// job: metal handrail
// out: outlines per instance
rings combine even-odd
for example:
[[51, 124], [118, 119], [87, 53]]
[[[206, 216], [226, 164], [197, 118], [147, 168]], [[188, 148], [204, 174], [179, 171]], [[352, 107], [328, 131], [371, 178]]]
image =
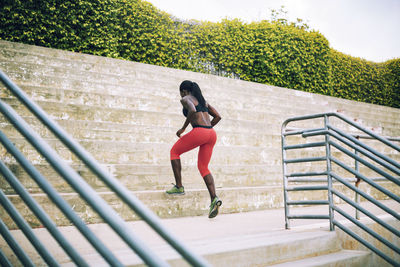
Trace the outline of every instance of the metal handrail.
[[[109, 174], [81, 145], [74, 140], [57, 124], [15, 84], [0, 70], [0, 79], [11, 92], [47, 127], [99, 178], [124, 202], [134, 211], [193, 266], [210, 266], [205, 260], [195, 254], [162, 225], [161, 220], [116, 179]], [[108, 206], [103, 199], [99, 197], [93, 189], [68, 165], [33, 131], [19, 115], [6, 104], [0, 101], [0, 110], [8, 119], [20, 132], [47, 160], [53, 167], [100, 215], [141, 258], [144, 262], [150, 266], [166, 266], [167, 264], [147, 248], [142, 241], [131, 232], [124, 222], [114, 210]]]
[[[359, 169], [359, 163], [379, 174], [387, 181], [392, 182], [395, 186], [400, 186], [400, 163], [386, 156], [360, 141], [359, 139], [374, 139], [400, 153], [400, 147], [389, 140], [396, 141], [400, 138], [388, 138], [382, 137], [367, 129], [355, 123], [341, 114], [335, 113], [323, 113], [290, 118], [282, 124], [282, 151], [284, 186], [285, 216], [286, 228], [290, 228], [290, 219], [329, 219], [331, 231], [337, 226], [370, 249], [385, 260], [394, 266], [400, 266], [393, 259], [350, 229], [339, 222], [334, 217], [334, 211], [340, 214], [400, 256], [400, 248], [390, 242], [359, 221], [358, 211], [360, 211], [390, 232], [395, 236], [400, 237], [399, 231], [358, 204], [358, 200], [360, 195], [400, 221], [400, 215], [364, 192], [358, 188], [359, 181], [364, 181], [398, 203], [400, 203], [400, 197], [377, 183], [377, 179], [366, 177]], [[306, 204], [322, 204], [329, 205], [329, 215], [290, 215], [289, 206], [296, 204]], [[311, 162], [324, 159], [326, 163], [326, 171], [297, 173], [287, 173], [287, 164], [302, 162]], [[328, 200], [291, 201], [287, 192], [302, 190], [328, 190]], [[320, 147], [325, 147], [325, 156], [313, 157], [302, 157], [294, 159], [287, 159], [286, 150]], [[303, 177], [312, 176], [324, 176], [318, 181], [325, 181], [328, 185], [317, 188], [310, 186], [287, 186], [291, 179], [299, 176]], [[310, 120], [318, 118], [324, 118], [324, 128], [307, 129], [291, 128], [287, 130], [289, 122]], [[306, 138], [313, 136], [324, 136], [326, 140], [312, 143], [286, 145], [286, 137], [296, 135]], [[335, 117], [366, 134], [348, 134], [332, 125], [328, 118]], [[356, 219], [338, 207], [333, 201], [333, 194], [356, 209]], [[356, 193], [356, 201], [352, 200], [331, 186], [333, 182], [339, 182]], [[347, 178], [343, 178], [332, 170], [332, 163], [352, 174], [356, 177], [356, 184], [352, 185]], [[351, 167], [332, 155], [331, 146], [345, 155], [355, 160], [355, 168]], [[312, 178], [301, 178], [303, 182], [312, 181]], [[344, 147], [340, 143], [354, 149], [355, 153]], [[361, 152], [369, 161], [359, 156]], [[381, 166], [381, 167], [370, 163], [371, 161]], [[382, 167], [389, 171], [390, 173], [382, 169]]]
[[[93, 233], [79, 216], [74, 212], [70, 206], [58, 193], [52, 186], [23, 155], [5, 135], [0, 130], [0, 141], [10, 154], [14, 156], [17, 161], [31, 177], [49, 197], [64, 214], [76, 227], [86, 238], [93, 246], [105, 259], [110, 265], [118, 266], [122, 265], [115, 257]], [[13, 183], [13, 180], [8, 183]], [[17, 191], [14, 186], [14, 191]], [[23, 187], [22, 185], [19, 187]]]

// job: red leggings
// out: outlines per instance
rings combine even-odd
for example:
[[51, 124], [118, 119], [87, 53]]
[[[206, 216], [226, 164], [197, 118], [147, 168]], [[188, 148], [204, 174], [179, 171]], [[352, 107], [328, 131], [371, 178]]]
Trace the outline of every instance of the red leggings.
[[202, 177], [210, 174], [208, 167], [212, 154], [213, 148], [215, 144], [217, 139], [216, 132], [211, 128], [207, 128], [195, 127], [188, 133], [182, 136], [173, 146], [170, 152], [170, 160], [180, 159], [180, 155], [199, 146], [198, 161], [198, 168]]

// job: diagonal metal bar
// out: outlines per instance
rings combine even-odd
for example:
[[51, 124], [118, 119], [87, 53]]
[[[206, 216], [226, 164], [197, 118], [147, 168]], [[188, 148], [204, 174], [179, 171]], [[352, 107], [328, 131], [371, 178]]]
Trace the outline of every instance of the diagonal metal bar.
[[394, 266], [400, 266], [397, 262], [390, 258], [390, 257], [370, 243], [350, 229], [339, 222], [335, 220], [334, 219], [333, 223], [345, 232], [361, 243], [368, 248], [377, 254], [389, 263], [393, 265]]
[[89, 228], [78, 215], [74, 212], [69, 204], [64, 200], [47, 180], [41, 174], [23, 155], [5, 135], [4, 133], [0, 131], [0, 141], [10, 154], [12, 154], [24, 169], [30, 176], [40, 187], [66, 216], [86, 238], [92, 245], [104, 258], [110, 265], [115, 266], [124, 266], [120, 262], [104, 244], [97, 237]]
[[366, 199], [367, 200], [373, 203], [380, 208], [390, 214], [397, 219], [400, 220], [400, 214], [395, 211], [392, 210], [386, 206], [377, 201], [366, 193], [359, 189], [355, 186], [347, 181], [336, 174], [332, 172], [331, 173], [331, 174], [335, 179], [343, 184], [352, 190], [356, 192]]
[[397, 145], [383, 137], [355, 123], [344, 116], [340, 114], [336, 113], [330, 113], [329, 117], [330, 116], [334, 116], [342, 120], [356, 128], [365, 133], [369, 135], [390, 147], [400, 152], [400, 146]]
[[0, 249], [0, 266], [5, 267], [13, 267], [11, 263], [8, 259], [3, 252], [1, 248]]
[[352, 173], [357, 177], [361, 178], [361, 179], [377, 189], [391, 198], [396, 201], [400, 203], [400, 197], [383, 187], [376, 183], [359, 172], [356, 171], [345, 164], [339, 160], [332, 156], [331, 155], [331, 160], [344, 169], [351, 173]]
[[349, 215], [344, 211], [338, 207], [336, 206], [334, 206], [335, 211], [339, 212], [340, 214], [362, 229], [379, 241], [386, 245], [388, 247], [393, 250], [397, 253], [400, 254], [400, 248], [397, 247], [391, 243], [391, 242], [384, 238], [374, 231], [360, 222], [356, 219]]
[[[360, 126], [344, 116], [338, 113], [333, 112], [329, 112], [327, 113], [323, 113], [301, 116], [290, 118], [284, 121], [282, 125], [282, 134], [285, 133], [285, 130], [288, 123], [296, 121], [314, 119], [318, 118], [322, 118], [326, 116], [330, 117], [331, 116], [337, 117], [339, 119], [349, 124], [372, 137], [400, 152], [400, 146], [397, 145], [385, 138], [380, 136], [369, 130]], [[316, 129], [319, 130], [321, 129]]]
[[[358, 150], [360, 152], [371, 159], [377, 162], [381, 165], [399, 175], [400, 175], [400, 163], [396, 162], [396, 161], [369, 147], [350, 135], [347, 134], [333, 126], [329, 125], [329, 128], [333, 130], [334, 132], [330, 131], [330, 135], [334, 137], [349, 146], [353, 148]], [[349, 141], [339, 136], [340, 135], [351, 141]], [[370, 154], [371, 153], [375, 155], [377, 157], [374, 157]], [[387, 162], [393, 165], [390, 165], [385, 162]], [[367, 151], [370, 152], [370, 153], [367, 153]]]
[[347, 155], [361, 163], [367, 167], [380, 174], [392, 182], [400, 186], [400, 180], [396, 178], [379, 168], [370, 163], [354, 153], [336, 143], [337, 142], [331, 141], [330, 140], [329, 144], [333, 145], [333, 146]]
[[[332, 189], [334, 194], [355, 208], [359, 210], [372, 219], [376, 222], [381, 225], [388, 230], [397, 236], [400, 237], [400, 231], [391, 226], [364, 208], [341, 193], [337, 190], [336, 189]], [[400, 249], [398, 248], [397, 248], [396, 252], [400, 254]]]
[[34, 263], [32, 261], [29, 257], [21, 247], [12, 235], [7, 227], [4, 222], [0, 219], [0, 233], [18, 258], [23, 265], [23, 266], [34, 267], [35, 267]]
[[89, 266], [84, 260], [77, 252], [66, 238], [63, 236], [54, 223], [41, 207], [33, 198], [14, 175], [7, 167], [4, 162], [0, 160], [0, 172], [7, 181], [17, 193], [25, 203], [37, 217], [50, 233], [58, 243], [70, 257], [78, 266]]
[[31, 228], [15, 207], [12, 203], [6, 196], [2, 190], [0, 190], [0, 202], [9, 215], [14, 221], [19, 228], [24, 234], [44, 260], [49, 266], [60, 266], [55, 260], [48, 250], [44, 247], [42, 243], [36, 236], [33, 232]]
[[14, 110], [2, 101], [0, 101], [0, 110], [3, 114], [14, 126], [36, 149], [52, 166], [80, 195], [110, 226], [142, 259], [147, 264], [150, 266], [168, 266], [167, 263], [150, 251], [150, 250], [127, 226], [124, 220], [95, 192], [93, 188], [88, 185], [69, 165], [65, 163], [63, 159], [36, 133], [30, 127]]

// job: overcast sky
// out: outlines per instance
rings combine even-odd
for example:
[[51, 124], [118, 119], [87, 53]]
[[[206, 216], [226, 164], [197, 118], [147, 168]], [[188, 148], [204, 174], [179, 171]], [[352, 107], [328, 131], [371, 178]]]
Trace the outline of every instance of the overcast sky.
[[400, 58], [400, 0], [244, 0], [146, 0], [162, 10], [181, 19], [193, 19], [217, 22], [224, 18], [232, 19], [238, 18], [245, 22], [258, 21], [271, 18], [271, 9], [279, 9], [283, 4], [288, 12], [288, 19], [293, 22], [298, 18], [303, 19], [311, 28], [319, 31], [328, 39], [332, 48], [355, 57], [359, 57], [376, 62], [381, 62], [395, 58]]

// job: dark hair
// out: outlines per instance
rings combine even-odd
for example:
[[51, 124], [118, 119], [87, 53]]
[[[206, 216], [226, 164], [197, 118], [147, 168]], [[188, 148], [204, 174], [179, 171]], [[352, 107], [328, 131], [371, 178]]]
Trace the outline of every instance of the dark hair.
[[184, 80], [180, 85], [180, 91], [181, 91], [185, 90], [189, 92], [198, 100], [200, 105], [205, 107], [206, 106], [206, 102], [203, 96], [200, 88], [198, 84], [194, 82], [188, 80]]

